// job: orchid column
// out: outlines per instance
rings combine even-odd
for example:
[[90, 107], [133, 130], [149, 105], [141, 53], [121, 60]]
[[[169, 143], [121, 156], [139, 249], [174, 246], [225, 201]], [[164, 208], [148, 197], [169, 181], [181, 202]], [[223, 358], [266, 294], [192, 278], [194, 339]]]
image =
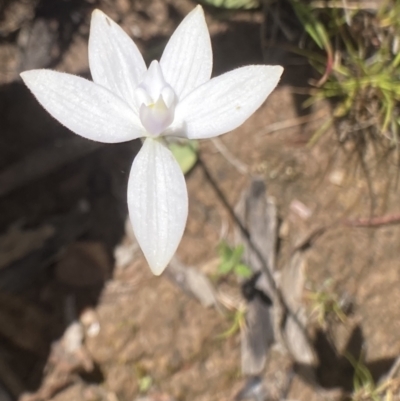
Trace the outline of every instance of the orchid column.
[[188, 199], [185, 179], [177, 162], [162, 140], [162, 136], [174, 136], [192, 139], [211, 138], [228, 132], [238, 127], [258, 109], [278, 83], [283, 70], [280, 66], [251, 65], [237, 69], [212, 79], [212, 52], [209, 34], [201, 6], [197, 6], [181, 23], [171, 37], [159, 62], [154, 60], [147, 69], [141, 53], [128, 35], [114, 22], [98, 9], [92, 13], [89, 43], [89, 63], [93, 82], [73, 75], [47, 70], [34, 70], [23, 72], [21, 77], [40, 103], [55, 119], [75, 133], [89, 139], [106, 143], [117, 143], [145, 137], [143, 146], [133, 162], [128, 183], [128, 204], [130, 217], [135, 235], [153, 273], [157, 275], [161, 274], [173, 256], [183, 235], [188, 213]]

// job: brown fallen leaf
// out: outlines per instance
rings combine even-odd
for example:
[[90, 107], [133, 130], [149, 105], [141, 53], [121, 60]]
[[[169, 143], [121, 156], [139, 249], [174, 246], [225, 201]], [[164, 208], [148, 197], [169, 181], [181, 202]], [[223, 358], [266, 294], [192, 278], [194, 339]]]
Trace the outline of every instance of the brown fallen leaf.
[[253, 277], [255, 296], [247, 297], [246, 324], [241, 333], [241, 344], [242, 372], [247, 375], [259, 375], [264, 368], [269, 348], [274, 341], [274, 319], [272, 302], [278, 303], [280, 299], [277, 295], [274, 277], [278, 220], [277, 219], [277, 211], [275, 203], [267, 197], [265, 182], [261, 179], [254, 178], [248, 189], [244, 191], [240, 200], [235, 210], [242, 225], [237, 231], [237, 242], [244, 245], [245, 249], [243, 258], [243, 262], [250, 267], [254, 273]]
[[292, 257], [289, 263], [283, 267], [280, 282], [280, 289], [285, 304], [287, 308], [282, 331], [282, 335], [285, 345], [295, 362], [303, 366], [310, 366], [310, 375], [317, 363], [317, 357], [306, 332], [307, 319], [306, 312], [302, 301], [305, 279], [305, 262], [303, 253], [298, 250]]
[[252, 301], [247, 304], [245, 324], [241, 331], [241, 370], [244, 375], [252, 376], [260, 374], [265, 366], [268, 350], [274, 341], [273, 318], [271, 311], [271, 307], [265, 304], [261, 299], [257, 297]]
[[185, 266], [175, 257], [174, 257], [166, 269], [164, 274], [173, 282], [190, 295], [196, 298], [204, 307], [216, 306], [218, 302], [215, 293], [214, 287], [206, 275], [197, 269]]

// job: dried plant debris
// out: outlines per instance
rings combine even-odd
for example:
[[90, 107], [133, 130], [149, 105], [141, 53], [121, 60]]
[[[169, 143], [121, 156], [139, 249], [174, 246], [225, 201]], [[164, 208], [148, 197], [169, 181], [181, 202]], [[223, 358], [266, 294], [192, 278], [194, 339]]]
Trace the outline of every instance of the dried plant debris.
[[236, 209], [237, 214], [243, 225], [242, 230], [238, 233], [239, 241], [245, 245], [244, 262], [254, 271], [254, 276], [241, 287], [248, 302], [245, 319], [246, 323], [242, 330], [242, 373], [249, 375], [256, 375], [260, 373], [265, 365], [268, 350], [274, 340], [273, 318], [273, 303], [276, 298], [276, 287], [273, 277], [273, 271], [275, 267], [275, 255], [277, 236], [277, 213], [275, 204], [267, 199], [265, 183], [260, 179], [254, 179], [251, 183], [249, 189], [245, 191]]
[[305, 276], [305, 263], [303, 253], [299, 251], [295, 252], [289, 262], [279, 274], [275, 270], [275, 258], [277, 235], [277, 212], [275, 204], [267, 198], [265, 183], [259, 179], [255, 179], [243, 196], [237, 208], [237, 212], [243, 223], [243, 229], [239, 236], [245, 245], [244, 261], [254, 272], [253, 277], [242, 284], [243, 294], [247, 301], [245, 324], [242, 330], [242, 372], [247, 375], [254, 376], [261, 373], [266, 363], [269, 348], [275, 340], [282, 342], [296, 364], [308, 368], [306, 374], [311, 381], [315, 381], [313, 374], [316, 363], [316, 356], [306, 331], [307, 319], [302, 301]]
[[262, 379], [258, 376], [250, 376], [247, 380], [244, 386], [238, 393], [235, 398], [236, 401], [249, 400], [262, 401], [266, 399], [266, 392], [263, 385]]
[[260, 178], [255, 178], [251, 183], [249, 189], [244, 192], [235, 210], [242, 225], [237, 231], [237, 242], [244, 244], [245, 248], [243, 258], [244, 262], [255, 272], [262, 272], [257, 285], [262, 289], [270, 296], [274, 296], [275, 286], [273, 275], [275, 268], [275, 264], [277, 241], [277, 228], [278, 224], [277, 209], [274, 201], [266, 196], [266, 189], [264, 181]]
[[89, 373], [93, 371], [94, 367], [94, 363], [84, 345], [84, 339], [83, 328], [78, 321], [73, 321], [66, 329], [62, 338], [53, 344], [46, 368], [47, 374], [43, 383], [39, 390], [35, 393], [26, 393], [21, 396], [21, 401], [34, 401], [49, 400], [61, 390], [79, 380], [79, 373]]
[[288, 264], [284, 266], [281, 274], [280, 289], [286, 308], [282, 323], [282, 337], [289, 352], [296, 363], [306, 368], [304, 373], [306, 374], [311, 382], [315, 382], [314, 373], [314, 369], [317, 364], [317, 358], [307, 333], [307, 317], [305, 308], [303, 304], [303, 293], [305, 281], [305, 262], [303, 253], [299, 252], [295, 252]]
[[241, 369], [243, 374], [251, 376], [260, 374], [265, 366], [268, 351], [274, 340], [274, 335], [272, 318], [271, 313], [271, 306], [266, 304], [261, 298], [257, 297], [248, 303], [246, 311], [245, 324], [241, 332]]
[[218, 302], [216, 296], [214, 288], [209, 279], [201, 272], [196, 268], [184, 266], [175, 256], [166, 269], [165, 274], [171, 281], [177, 285], [184, 291], [198, 300], [204, 307], [217, 306]]

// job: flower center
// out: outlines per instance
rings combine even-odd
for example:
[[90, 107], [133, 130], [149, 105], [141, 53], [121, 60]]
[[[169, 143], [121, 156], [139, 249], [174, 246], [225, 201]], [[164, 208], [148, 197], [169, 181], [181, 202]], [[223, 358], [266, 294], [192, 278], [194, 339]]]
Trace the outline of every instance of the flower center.
[[145, 75], [143, 81], [137, 86], [136, 93], [140, 104], [139, 111], [139, 116], [142, 123], [147, 132], [153, 136], [158, 136], [173, 122], [176, 103], [177, 99], [174, 91], [171, 86], [167, 84], [164, 78], [158, 61], [153, 61]]

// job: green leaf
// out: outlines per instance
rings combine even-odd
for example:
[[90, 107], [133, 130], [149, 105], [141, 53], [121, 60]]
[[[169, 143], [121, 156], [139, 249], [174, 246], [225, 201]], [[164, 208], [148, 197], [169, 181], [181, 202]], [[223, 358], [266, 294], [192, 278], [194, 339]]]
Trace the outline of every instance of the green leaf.
[[231, 258], [233, 263], [235, 264], [239, 263], [243, 254], [244, 250], [244, 249], [243, 245], [238, 245], [237, 247], [232, 250], [232, 254]]
[[228, 274], [232, 271], [234, 266], [230, 261], [225, 261], [227, 262], [222, 262], [218, 267], [218, 272], [220, 275], [224, 275]]
[[217, 336], [218, 339], [226, 339], [231, 337], [237, 333], [243, 325], [245, 321], [245, 310], [238, 309], [234, 314], [233, 317], [233, 321], [231, 326], [226, 331], [222, 333]]
[[239, 264], [235, 267], [234, 271], [237, 276], [244, 278], [250, 278], [252, 274], [252, 272], [250, 268], [247, 265], [243, 264]]
[[251, 9], [256, 8], [260, 6], [260, 1], [258, 0], [203, 0], [200, 2], [220, 8], [233, 9]]
[[330, 47], [329, 37], [325, 28], [312, 13], [312, 9], [308, 5], [304, 4], [297, 0], [291, 0], [291, 4], [296, 14], [303, 26], [306, 31], [320, 48], [328, 51]]
[[195, 141], [187, 141], [183, 143], [175, 142], [169, 142], [168, 146], [180, 166], [183, 173], [185, 174], [189, 172], [193, 168], [196, 163], [198, 159], [197, 153], [198, 147], [198, 143]]
[[146, 393], [150, 388], [153, 382], [151, 377], [147, 375], [139, 379], [139, 391], [142, 393]]
[[232, 250], [225, 241], [221, 241], [218, 246], [218, 253], [222, 261], [225, 261], [230, 259], [232, 255]]

